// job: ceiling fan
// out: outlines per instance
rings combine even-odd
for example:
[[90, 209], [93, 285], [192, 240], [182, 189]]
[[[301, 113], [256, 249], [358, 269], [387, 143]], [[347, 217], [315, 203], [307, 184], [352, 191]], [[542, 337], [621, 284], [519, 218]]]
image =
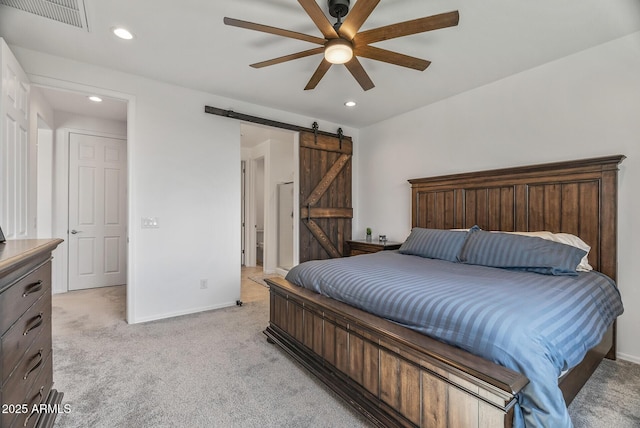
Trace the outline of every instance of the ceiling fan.
[[330, 15], [338, 20], [333, 26], [315, 0], [297, 0], [323, 35], [324, 39], [306, 34], [236, 19], [225, 17], [223, 22], [228, 25], [305, 41], [319, 45], [318, 47], [250, 65], [251, 67], [260, 68], [323, 53], [323, 59], [304, 89], [309, 90], [314, 89], [333, 64], [344, 64], [365, 92], [375, 86], [357, 57], [363, 57], [417, 70], [423, 71], [430, 65], [430, 61], [371, 46], [370, 44], [386, 40], [458, 25], [459, 13], [455, 11], [412, 20], [360, 32], [358, 31], [381, 0], [358, 0], [349, 14], [350, 0], [328, 0]]

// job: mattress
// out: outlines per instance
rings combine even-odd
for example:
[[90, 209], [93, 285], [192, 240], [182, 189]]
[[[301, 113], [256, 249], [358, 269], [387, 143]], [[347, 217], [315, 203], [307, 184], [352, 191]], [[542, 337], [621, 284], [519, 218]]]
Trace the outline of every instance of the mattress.
[[558, 377], [581, 361], [588, 350], [600, 342], [608, 327], [624, 311], [619, 292], [611, 279], [597, 272], [581, 272], [575, 276], [554, 276], [445, 261], [401, 254], [396, 251], [383, 251], [378, 253], [346, 258], [306, 262], [293, 268], [286, 277], [288, 281], [384, 318], [524, 374], [531, 381], [518, 395], [514, 421], [516, 427], [572, 427], [562, 393], [558, 386]]

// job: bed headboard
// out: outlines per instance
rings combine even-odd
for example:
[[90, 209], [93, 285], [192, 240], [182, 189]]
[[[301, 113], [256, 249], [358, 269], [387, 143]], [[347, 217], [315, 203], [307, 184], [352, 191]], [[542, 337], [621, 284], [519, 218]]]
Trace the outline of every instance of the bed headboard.
[[617, 155], [605, 157], [450, 175], [409, 180], [412, 188], [412, 226], [438, 229], [467, 228], [477, 225], [485, 230], [520, 231], [546, 231], [571, 233], [578, 236], [590, 245], [589, 262], [594, 268], [615, 280], [617, 271], [617, 177], [618, 165], [626, 156]]

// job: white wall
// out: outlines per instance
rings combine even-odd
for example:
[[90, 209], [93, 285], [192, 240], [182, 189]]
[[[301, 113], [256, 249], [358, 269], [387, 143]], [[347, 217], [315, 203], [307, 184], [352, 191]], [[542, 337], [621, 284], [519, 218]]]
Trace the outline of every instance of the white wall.
[[126, 121], [111, 120], [86, 116], [68, 112], [60, 111], [55, 111], [55, 129], [64, 129], [64, 128], [76, 130], [102, 133], [126, 137], [127, 133], [127, 125]]
[[626, 311], [619, 319], [618, 353], [623, 358], [640, 362], [640, 288], [637, 283], [635, 264], [640, 256], [640, 199], [636, 196], [640, 181], [640, 32], [588, 50], [360, 130], [360, 151], [356, 160], [360, 169], [358, 190], [359, 217], [353, 236], [363, 235], [366, 226], [387, 234], [389, 239], [404, 241], [410, 230], [410, 189], [407, 179], [453, 173], [617, 154], [623, 154], [628, 157], [621, 165], [619, 177], [619, 270], [618, 281]]
[[[130, 239], [129, 248], [128, 321], [141, 322], [235, 304], [240, 295], [240, 175], [237, 170], [240, 160], [240, 122], [204, 113], [204, 105], [210, 105], [309, 127], [315, 119], [233, 100], [17, 47], [11, 47], [33, 83], [66, 89], [97, 93], [128, 100], [129, 108], [127, 128], [129, 181]], [[140, 229], [141, 217], [158, 217], [159, 229]], [[322, 130], [336, 130], [339, 125], [318, 121]], [[209, 289], [200, 290], [200, 279], [209, 279]], [[354, 130], [345, 129], [345, 133], [356, 136]]]
[[278, 183], [289, 182], [294, 181], [294, 168], [296, 164], [294, 161], [294, 142], [298, 142], [297, 133], [291, 133], [290, 138], [270, 139], [269, 144], [270, 155], [268, 191], [265, 196], [265, 203], [268, 214], [265, 226], [265, 232], [266, 236], [265, 241], [265, 271], [271, 273], [276, 271], [278, 260]]

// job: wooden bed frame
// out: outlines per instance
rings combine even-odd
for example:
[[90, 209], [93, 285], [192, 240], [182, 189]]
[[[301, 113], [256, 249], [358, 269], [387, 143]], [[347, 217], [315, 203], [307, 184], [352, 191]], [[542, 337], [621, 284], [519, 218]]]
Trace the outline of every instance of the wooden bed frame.
[[[529, 381], [521, 374], [368, 313], [293, 285], [281, 278], [270, 278], [270, 322], [265, 331], [269, 341], [276, 343], [377, 426], [444, 427], [511, 427], [517, 394]], [[412, 191], [412, 226], [446, 229], [470, 227], [477, 224], [484, 230], [566, 232], [579, 236], [591, 246], [589, 261], [592, 266], [615, 280], [617, 271], [617, 172], [624, 155], [410, 180]], [[582, 362], [558, 381], [568, 405], [605, 356], [615, 359], [615, 323], [601, 343], [590, 351]]]

